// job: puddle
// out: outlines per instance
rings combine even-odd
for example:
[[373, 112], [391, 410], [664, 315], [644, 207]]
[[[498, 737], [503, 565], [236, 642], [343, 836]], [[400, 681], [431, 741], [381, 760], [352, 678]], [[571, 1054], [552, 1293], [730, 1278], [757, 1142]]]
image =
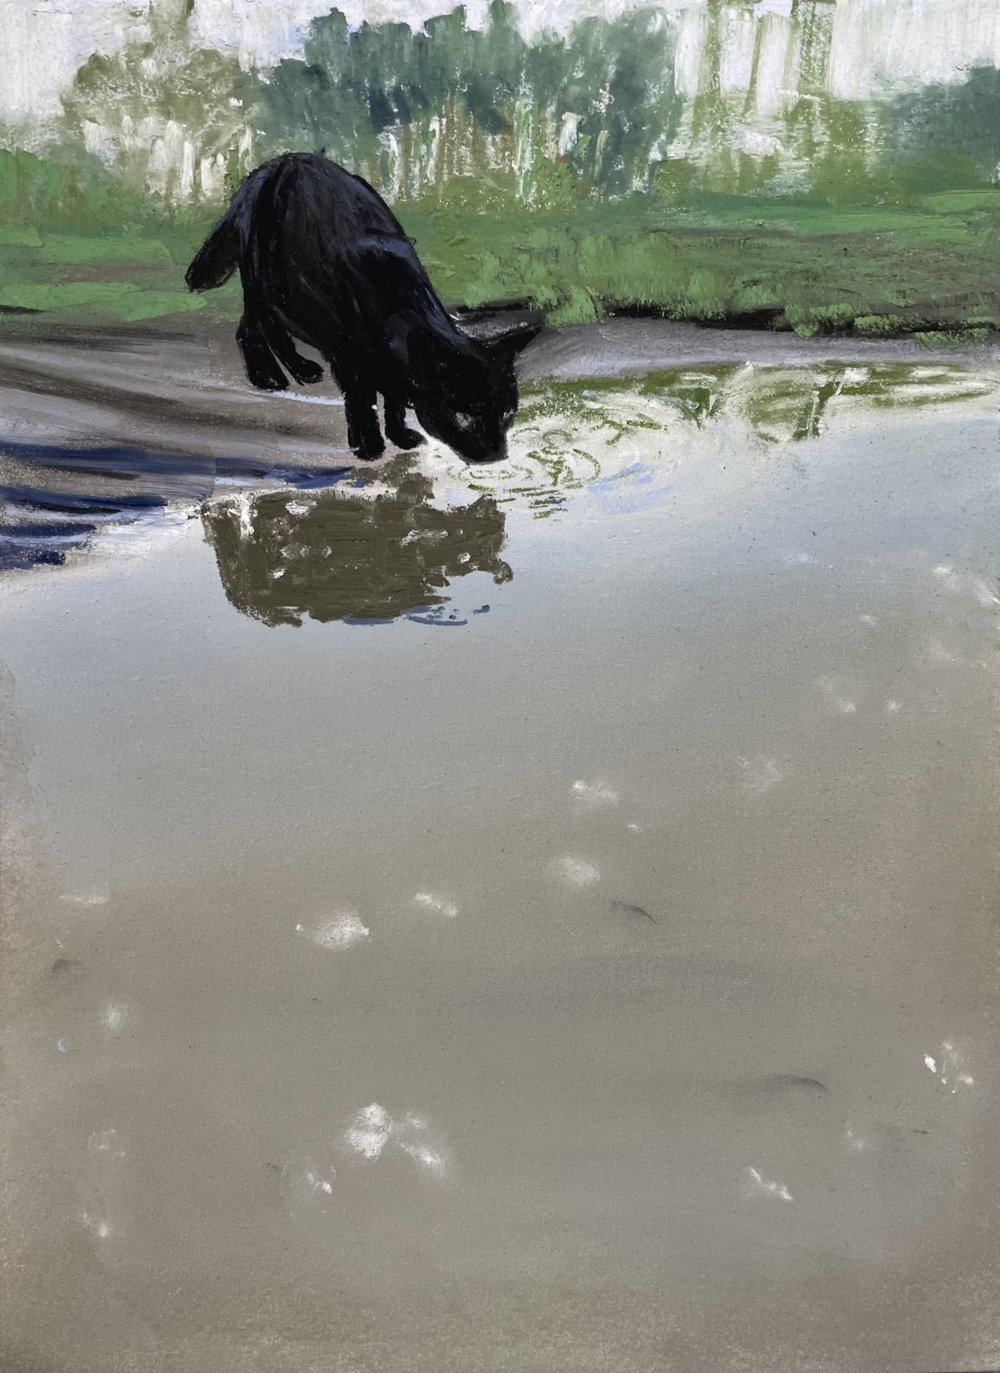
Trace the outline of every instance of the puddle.
[[995, 861], [1000, 470], [994, 377], [941, 366], [684, 369], [635, 382], [551, 383], [526, 395], [508, 465], [471, 471], [434, 447], [363, 470], [317, 462], [276, 439], [272, 459], [175, 458], [145, 450], [5, 450], [0, 629], [5, 920], [6, 1259], [20, 1275], [6, 1299], [2, 1350], [14, 1366], [209, 1370], [329, 1367], [552, 1369], [766, 1366], [849, 1368], [989, 1366], [998, 1310]]

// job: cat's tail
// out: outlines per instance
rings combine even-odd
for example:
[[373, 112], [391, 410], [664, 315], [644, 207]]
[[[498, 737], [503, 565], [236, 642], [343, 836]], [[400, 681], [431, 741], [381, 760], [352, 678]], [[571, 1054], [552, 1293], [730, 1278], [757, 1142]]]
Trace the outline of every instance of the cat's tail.
[[186, 283], [190, 291], [203, 291], [220, 287], [230, 278], [239, 264], [240, 256], [245, 245], [254, 208], [263, 183], [271, 169], [266, 166], [258, 169], [243, 182], [222, 219], [215, 227], [190, 264], [185, 274]]
[[233, 224], [228, 216], [219, 223], [199, 250], [187, 269], [184, 277], [190, 291], [203, 291], [219, 287], [231, 277], [238, 263], [239, 243]]

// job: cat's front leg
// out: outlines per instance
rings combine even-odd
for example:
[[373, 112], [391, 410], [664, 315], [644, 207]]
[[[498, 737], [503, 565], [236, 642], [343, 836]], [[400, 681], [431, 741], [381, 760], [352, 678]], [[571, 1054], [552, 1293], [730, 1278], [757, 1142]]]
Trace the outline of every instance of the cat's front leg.
[[348, 433], [348, 444], [360, 461], [372, 461], [382, 456], [385, 447], [379, 424], [376, 406], [376, 392], [358, 383], [347, 385], [343, 390]]
[[384, 454], [384, 444], [376, 410], [377, 392], [375, 385], [358, 369], [343, 358], [327, 354], [326, 358], [333, 376], [343, 396], [350, 448], [361, 461], [372, 461]]
[[386, 438], [396, 447], [403, 450], [410, 450], [424, 443], [423, 435], [405, 425], [406, 407], [405, 400], [397, 395], [390, 393], [384, 395], [385, 427]]

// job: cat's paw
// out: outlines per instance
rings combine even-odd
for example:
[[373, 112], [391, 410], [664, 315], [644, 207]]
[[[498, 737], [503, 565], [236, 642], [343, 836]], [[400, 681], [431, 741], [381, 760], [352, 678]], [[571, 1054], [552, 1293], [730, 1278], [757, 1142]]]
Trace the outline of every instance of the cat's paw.
[[256, 389], [267, 391], [284, 391], [288, 389], [288, 380], [282, 375], [274, 374], [254, 373], [249, 376], [250, 383]]
[[424, 444], [425, 440], [423, 435], [405, 426], [397, 430], [387, 431], [387, 436], [393, 445], [402, 450], [410, 450]]
[[355, 456], [359, 461], [368, 462], [377, 460], [384, 454], [385, 446], [380, 435], [376, 437], [367, 438], [362, 442], [350, 445]]
[[300, 358], [296, 363], [295, 379], [299, 384], [310, 385], [317, 383], [324, 377], [323, 368], [318, 364], [308, 359]]

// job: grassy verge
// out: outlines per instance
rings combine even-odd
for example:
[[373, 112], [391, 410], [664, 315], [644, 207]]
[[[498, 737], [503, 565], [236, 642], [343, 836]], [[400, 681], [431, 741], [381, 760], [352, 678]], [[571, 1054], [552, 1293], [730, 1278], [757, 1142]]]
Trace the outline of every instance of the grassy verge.
[[[933, 335], [933, 341], [975, 342], [1000, 327], [1000, 189], [931, 194], [906, 205], [832, 208], [829, 204], [719, 197], [676, 208], [645, 198], [569, 210], [513, 210], [489, 216], [466, 209], [406, 205], [399, 211], [444, 299], [475, 306], [498, 300], [526, 300], [546, 310], [553, 324], [588, 322], [610, 312], [633, 312], [716, 324], [763, 325], [807, 335], [824, 332]], [[204, 222], [153, 221], [132, 229], [86, 233], [67, 226], [0, 228], [0, 311], [43, 311], [48, 318], [140, 321], [203, 309], [216, 318], [234, 318], [240, 308], [237, 284], [206, 297], [191, 297], [183, 287], [183, 270], [208, 225]]]

